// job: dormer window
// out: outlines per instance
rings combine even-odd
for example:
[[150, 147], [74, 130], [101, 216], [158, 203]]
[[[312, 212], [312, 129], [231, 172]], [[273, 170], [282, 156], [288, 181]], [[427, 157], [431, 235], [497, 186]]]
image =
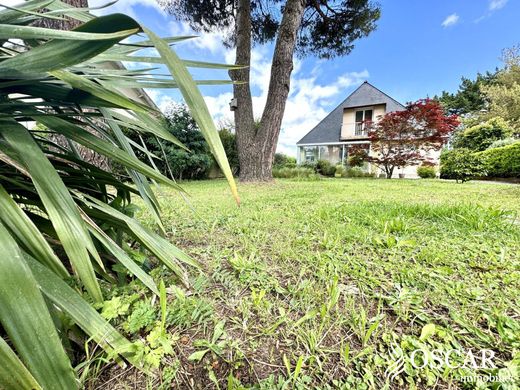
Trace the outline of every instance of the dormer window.
[[364, 136], [368, 135], [368, 130], [372, 123], [373, 113], [373, 109], [363, 109], [359, 110], [356, 110], [355, 115], [355, 136]]

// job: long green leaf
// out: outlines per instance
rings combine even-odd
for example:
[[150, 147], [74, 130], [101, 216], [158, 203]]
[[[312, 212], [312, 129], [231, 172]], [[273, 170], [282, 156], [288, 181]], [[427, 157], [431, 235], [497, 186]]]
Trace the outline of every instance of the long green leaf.
[[79, 327], [103, 348], [110, 353], [114, 351], [125, 357], [134, 364], [138, 366], [138, 362], [132, 358], [132, 344], [124, 337], [97, 312], [75, 291], [62, 280], [34, 259], [26, 255], [24, 258], [39, 286], [43, 294], [58, 307], [63, 311], [68, 314]]
[[59, 389], [68, 390], [78, 388], [71, 365], [61, 343], [45, 302], [31, 271], [25, 262], [20, 250], [4, 226], [0, 222], [0, 249], [2, 253], [0, 257], [0, 308], [0, 322], [11, 340], [23, 362], [42, 387], [46, 389]]
[[[164, 235], [165, 232], [164, 227], [160, 215], [160, 206], [145, 176], [131, 169], [126, 170], [133, 180], [145, 204], [152, 214], [152, 216]], [[105, 117], [114, 134], [119, 146], [131, 156], [137, 158], [127, 138], [112, 117], [109, 111], [101, 108], [101, 112]]]
[[68, 272], [62, 263], [53, 251], [38, 229], [13, 199], [9, 195], [0, 183], [0, 208], [2, 211], [0, 214], [0, 219], [24, 247], [35, 257], [59, 275], [63, 277], [69, 276]]
[[[83, 62], [105, 51], [126, 36], [124, 34], [122, 37], [116, 38], [92, 41], [78, 40], [52, 40], [25, 52], [20, 53], [12, 58], [0, 62], [0, 76], [7, 75], [20, 74], [26, 72], [33, 74], [55, 70]], [[96, 33], [109, 33], [125, 31], [130, 31], [127, 36], [129, 36], [138, 31], [139, 27], [133, 19], [127, 16], [120, 14], [114, 14], [100, 17], [92, 20], [79, 27], [76, 31]]]
[[57, 30], [37, 27], [25, 26], [15, 26], [7, 24], [0, 24], [0, 39], [49, 39], [72, 40], [86, 40], [90, 41], [94, 40], [102, 40], [123, 39], [133, 34], [138, 30], [134, 28], [127, 30], [119, 31], [112, 33], [94, 33], [71, 31]]
[[63, 119], [49, 116], [43, 117], [35, 117], [34, 119], [49, 128], [75, 141], [84, 146], [108, 157], [115, 161], [120, 163], [126, 167], [133, 169], [147, 176], [156, 180], [161, 183], [166, 184], [182, 191], [182, 190], [177, 184], [149, 166], [122, 150], [115, 145], [103, 140], [91, 134], [80, 127], [72, 124]]
[[164, 123], [157, 118], [153, 116], [138, 112], [131, 113], [129, 112], [121, 112], [121, 110], [109, 109], [110, 114], [115, 118], [119, 119], [120, 123], [124, 123], [131, 126], [134, 129], [142, 133], [151, 133], [176, 145], [183, 149], [188, 151], [188, 149], [174, 136], [165, 128]]
[[128, 233], [134, 235], [139, 241], [146, 248], [156, 256], [181, 279], [186, 286], [190, 285], [185, 271], [178, 262], [179, 261], [197, 268], [202, 266], [195, 260], [172, 244], [167, 240], [155, 234], [147, 228], [143, 226], [133, 218], [129, 217], [115, 209], [98, 200], [87, 195], [87, 204], [108, 215], [121, 223], [125, 224], [129, 228]]
[[30, 390], [34, 389], [39, 390], [41, 387], [9, 346], [1, 336], [0, 339], [0, 388], [6, 390]]
[[31, 0], [20, 3], [16, 6], [16, 10], [6, 8], [0, 11], [0, 23], [6, 23], [20, 17], [20, 12], [27, 11], [32, 11], [43, 8], [49, 5], [54, 0]]
[[66, 253], [76, 272], [88, 291], [95, 300], [102, 301], [102, 296], [89, 255], [89, 251], [102, 264], [76, 206], [63, 182], [54, 168], [41, 150], [25, 127], [12, 120], [0, 119], [0, 134], [18, 155], [20, 162], [27, 170], [46, 210]]
[[120, 93], [114, 92], [84, 77], [73, 74], [73, 73], [62, 70], [57, 70], [49, 73], [57, 78], [64, 81], [73, 87], [87, 92], [104, 100], [115, 104], [121, 107], [136, 111], [147, 112], [153, 111], [151, 108], [130, 99]]
[[155, 294], [159, 293], [156, 285], [151, 276], [149, 275], [130, 258], [126, 252], [122, 249], [105, 233], [96, 225], [92, 223], [89, 227], [92, 234], [127, 270], [135, 276]]
[[206, 104], [191, 75], [183, 64], [181, 60], [171, 48], [149, 29], [143, 27], [143, 31], [147, 34], [164, 60], [169, 70], [176, 81], [193, 117], [201, 130], [217, 162], [228, 181], [233, 195], [238, 204], [240, 201], [236, 185], [222, 144], [213, 120], [210, 114]]
[[[120, 61], [131, 62], [148, 63], [167, 64], [165, 59], [161, 57], [147, 56], [136, 56], [122, 55], [117, 53], [111, 54], [108, 52], [99, 55], [88, 62], [92, 63], [110, 61]], [[189, 67], [209, 69], [241, 69], [243, 66], [225, 64], [182, 59], [181, 62], [184, 66]], [[169, 47], [169, 45], [165, 42], [164, 44]]]

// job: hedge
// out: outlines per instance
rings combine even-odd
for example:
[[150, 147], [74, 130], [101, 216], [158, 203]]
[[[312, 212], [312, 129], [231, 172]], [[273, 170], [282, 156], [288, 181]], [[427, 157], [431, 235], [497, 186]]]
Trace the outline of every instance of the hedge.
[[488, 177], [493, 177], [506, 178], [511, 177], [516, 178], [520, 178], [520, 142], [518, 142], [513, 144], [501, 147], [490, 149], [476, 153], [478, 155], [483, 157]]

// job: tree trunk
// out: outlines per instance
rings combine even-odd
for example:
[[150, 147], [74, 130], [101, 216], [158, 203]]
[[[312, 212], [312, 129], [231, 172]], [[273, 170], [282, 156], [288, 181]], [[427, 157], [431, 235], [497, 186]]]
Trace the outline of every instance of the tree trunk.
[[[33, 26], [41, 27], [58, 30], [71, 30], [77, 27], [83, 23], [78, 20], [67, 17], [66, 16], [64, 20], [62, 20], [43, 18], [35, 22]], [[78, 8], [88, 8], [88, 0], [61, 0], [62, 2]]]
[[[272, 181], [272, 165], [277, 144], [286, 103], [290, 88], [290, 78], [293, 68], [293, 57], [297, 36], [306, 3], [302, 0], [288, 0], [285, 6], [276, 41], [271, 69], [270, 80], [266, 104], [260, 123], [256, 129], [253, 116], [251, 94], [249, 86], [243, 85], [234, 85], [238, 106], [235, 115], [240, 166], [240, 181]], [[248, 0], [239, 0], [237, 16], [237, 64], [250, 64], [251, 34], [250, 4]], [[249, 81], [249, 70], [242, 74], [247, 75], [247, 79], [236, 79]], [[241, 14], [247, 8], [247, 17]], [[246, 55], [246, 43], [241, 40], [247, 41], [248, 46]], [[240, 31], [246, 36], [241, 37]], [[242, 4], [247, 2], [247, 7]], [[245, 107], [240, 107], [242, 103]]]
[[257, 152], [255, 146], [256, 130], [254, 121], [250, 83], [251, 41], [251, 7], [250, 0], [238, 0], [236, 22], [236, 59], [235, 63], [245, 68], [230, 71], [230, 76], [233, 81], [243, 82], [241, 84], [233, 84], [234, 96], [237, 102], [237, 106], [234, 112], [237, 145], [241, 180], [248, 180], [252, 177], [252, 172], [256, 172], [256, 165], [255, 156]]

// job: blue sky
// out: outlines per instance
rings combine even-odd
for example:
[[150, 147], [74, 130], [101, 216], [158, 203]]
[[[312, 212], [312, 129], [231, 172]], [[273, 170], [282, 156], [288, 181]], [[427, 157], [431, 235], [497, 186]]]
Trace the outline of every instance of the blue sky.
[[[278, 150], [295, 155], [295, 143], [365, 79], [403, 103], [439, 93], [443, 90], [453, 91], [457, 89], [461, 76], [474, 77], [476, 73], [494, 69], [501, 64], [499, 59], [502, 49], [520, 43], [520, 0], [440, 0], [436, 1], [398, 0], [381, 0], [382, 15], [377, 30], [368, 37], [358, 41], [353, 51], [347, 56], [325, 61], [310, 57], [295, 60], [295, 68]], [[115, 11], [126, 13], [141, 21], [163, 36], [186, 34], [192, 33], [188, 27], [163, 12], [154, 0], [120, 0], [117, 4], [102, 12]], [[234, 52], [223, 47], [219, 34], [203, 34], [199, 38], [176, 46], [178, 53], [185, 58], [222, 62], [234, 62]], [[260, 116], [264, 105], [269, 77], [272, 45], [256, 46], [253, 51], [252, 81], [255, 115]], [[203, 92], [212, 114], [217, 121], [232, 117], [227, 105], [232, 95], [230, 85], [214, 87], [204, 87]], [[153, 99], [164, 109], [170, 102], [181, 100], [177, 92], [164, 90], [150, 92]], [[226, 72], [197, 71], [195, 75], [200, 78], [227, 78]], [[99, 0], [90, 0], [90, 4], [106, 3]]]

